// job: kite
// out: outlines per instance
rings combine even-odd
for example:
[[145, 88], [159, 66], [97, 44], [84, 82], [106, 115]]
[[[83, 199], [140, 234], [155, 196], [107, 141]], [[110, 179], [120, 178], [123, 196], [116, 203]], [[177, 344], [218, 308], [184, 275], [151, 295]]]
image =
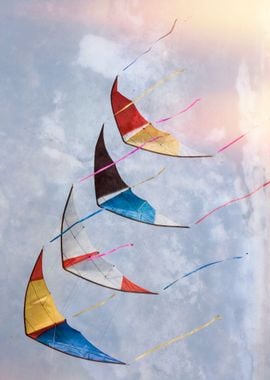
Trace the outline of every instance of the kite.
[[[150, 92], [157, 87], [174, 76], [184, 72], [184, 69], [174, 71], [168, 76], [159, 81], [133, 100], [129, 99], [119, 92], [118, 87], [118, 76], [116, 77], [111, 90], [111, 104], [114, 117], [116, 123], [122, 139], [124, 143], [148, 151], [168, 156], [184, 158], [199, 158], [212, 157], [226, 150], [236, 143], [241, 140], [254, 130], [260, 126], [253, 128], [242, 134], [215, 151], [213, 154], [202, 154], [182, 144], [180, 140], [169, 133], [156, 128], [153, 124], [142, 116], [134, 104]], [[160, 124], [172, 119], [181, 114], [186, 112], [202, 99], [196, 98], [192, 103], [182, 110], [170, 116], [154, 121], [155, 124]]]
[[[112, 289], [124, 292], [151, 294], [158, 294], [147, 290], [135, 284], [126, 277], [112, 264], [103, 259], [102, 257], [112, 253], [119, 249], [124, 248], [132, 244], [126, 244], [110, 250], [105, 253], [99, 253], [97, 249], [93, 247], [90, 241], [83, 225], [74, 223], [78, 218], [73, 197], [73, 186], [72, 186], [69, 193], [63, 213], [61, 227], [61, 253], [63, 269], [73, 274], [90, 282]], [[68, 228], [70, 226], [74, 226], [63, 235], [63, 230]]]
[[95, 149], [95, 164], [94, 168], [95, 174], [95, 189], [97, 205], [101, 208], [124, 217], [140, 222], [157, 226], [170, 227], [189, 228], [189, 226], [185, 226], [174, 223], [162, 215], [158, 214], [154, 208], [145, 200], [139, 197], [132, 191], [131, 187], [124, 182], [119, 173], [115, 165], [107, 151], [104, 140], [104, 126], [103, 124]]
[[[179, 139], [178, 139], [169, 133], [156, 128], [140, 114], [134, 103], [134, 101], [127, 98], [118, 91], [118, 77], [116, 77], [111, 90], [111, 104], [115, 120], [121, 136], [124, 143], [136, 147], [144, 145], [141, 149], [168, 156], [192, 158], [212, 157], [212, 155], [198, 153], [182, 144]], [[196, 103], [200, 99], [197, 99], [186, 109], [173, 116], [184, 112]], [[156, 121], [160, 123], [171, 118], [167, 118]], [[158, 140], [154, 141], [149, 141], [149, 139], [158, 137]]]
[[43, 254], [43, 250], [41, 250], [34, 267], [28, 283], [25, 295], [24, 310], [24, 314], [25, 334], [36, 341], [60, 352], [79, 358], [99, 362], [125, 365], [125, 363], [114, 358], [101, 351], [91, 343], [78, 331], [68, 325], [65, 318], [58, 310], [44, 279], [42, 262]]

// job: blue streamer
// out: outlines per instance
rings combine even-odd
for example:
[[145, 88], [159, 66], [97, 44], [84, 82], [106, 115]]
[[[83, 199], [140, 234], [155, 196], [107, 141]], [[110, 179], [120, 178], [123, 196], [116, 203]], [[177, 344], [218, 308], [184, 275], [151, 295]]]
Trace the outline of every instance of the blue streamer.
[[[164, 291], [173, 285], [181, 279], [182, 279], [191, 275], [201, 270], [206, 268], [217, 264], [222, 262], [227, 261], [239, 259], [241, 259], [244, 257], [242, 256], [235, 256], [230, 258], [229, 258], [212, 262], [205, 264], [199, 267], [192, 271], [185, 274], [181, 277], [168, 284], [168, 285], [163, 288]], [[248, 254], [247, 252], [246, 255]]]
[[100, 209], [96, 211], [95, 212], [88, 215], [77, 221], [70, 226], [61, 233], [55, 237], [51, 240], [50, 239], [50, 243], [54, 242], [56, 240], [67, 232], [71, 229], [76, 225], [96, 215], [105, 210], [102, 209]]

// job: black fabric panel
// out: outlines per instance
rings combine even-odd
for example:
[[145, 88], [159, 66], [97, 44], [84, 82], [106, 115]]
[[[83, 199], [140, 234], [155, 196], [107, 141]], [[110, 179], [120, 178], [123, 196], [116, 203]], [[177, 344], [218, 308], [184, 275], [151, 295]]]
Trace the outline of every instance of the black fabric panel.
[[[129, 187], [121, 178], [115, 165], [114, 165], [109, 168], [105, 170], [100, 173], [95, 175], [95, 190], [97, 199], [102, 197]], [[113, 163], [113, 162], [107, 151], [104, 140], [104, 125], [103, 125], [96, 145], [95, 152], [95, 157], [94, 170], [95, 172], [104, 167]]]

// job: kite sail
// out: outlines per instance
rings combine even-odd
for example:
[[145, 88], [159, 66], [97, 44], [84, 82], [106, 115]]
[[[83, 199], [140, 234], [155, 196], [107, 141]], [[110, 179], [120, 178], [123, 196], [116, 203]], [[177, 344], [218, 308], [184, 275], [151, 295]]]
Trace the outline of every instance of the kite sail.
[[[113, 265], [102, 258], [104, 254], [100, 254], [96, 248], [94, 248], [90, 241], [83, 225], [75, 223], [78, 219], [73, 197], [73, 187], [71, 187], [63, 213], [61, 227], [61, 252], [63, 269], [77, 276], [96, 284], [119, 291], [136, 293], [151, 294], [158, 294], [147, 290], [135, 284], [126, 277]], [[63, 231], [71, 225], [74, 226], [63, 235]], [[113, 249], [105, 253], [107, 254], [115, 251], [117, 249]], [[123, 246], [117, 247], [122, 249]]]
[[[169, 156], [179, 157], [194, 158], [211, 157], [213, 155], [201, 154], [185, 146], [175, 137], [169, 133], [156, 128], [140, 114], [133, 101], [121, 94], [118, 90], [118, 77], [116, 77], [111, 90], [111, 104], [115, 120], [122, 138], [125, 143], [136, 147], [144, 145], [141, 149]], [[158, 137], [158, 140], [153, 141], [149, 141], [149, 139]], [[157, 122], [164, 121], [162, 119]]]
[[[104, 140], [104, 126], [102, 126], [101, 132], [96, 145], [95, 152], [95, 165], [94, 169], [95, 173], [95, 189], [97, 205], [100, 207], [118, 215], [140, 222], [153, 225], [170, 227], [189, 228], [189, 226], [183, 226], [173, 222], [167, 218], [157, 213], [155, 209], [145, 200], [139, 197], [132, 191], [131, 187], [124, 182], [107, 151]], [[100, 171], [100, 169], [106, 167], [108, 169]]]
[[68, 325], [65, 318], [58, 310], [50, 293], [43, 276], [42, 262], [43, 250], [41, 250], [30, 277], [25, 294], [24, 311], [25, 334], [38, 342], [58, 351], [78, 358], [105, 363], [120, 364], [127, 364], [108, 355], [101, 351], [91, 343], [78, 331]]

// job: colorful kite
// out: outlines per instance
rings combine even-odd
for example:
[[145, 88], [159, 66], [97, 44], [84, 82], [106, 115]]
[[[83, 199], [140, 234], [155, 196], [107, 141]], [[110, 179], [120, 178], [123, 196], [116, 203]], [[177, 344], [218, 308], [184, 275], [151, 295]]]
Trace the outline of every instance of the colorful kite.
[[[201, 154], [185, 146], [175, 137], [169, 133], [160, 130], [156, 128], [140, 114], [133, 101], [121, 94], [118, 90], [118, 77], [116, 77], [111, 90], [111, 103], [114, 117], [123, 141], [127, 144], [137, 147], [145, 144], [141, 149], [169, 156], [179, 157], [194, 158], [211, 157], [211, 155]], [[155, 141], [149, 141], [149, 139], [157, 137], [159, 138]]]
[[[95, 189], [97, 205], [102, 208], [111, 212], [136, 221], [148, 224], [167, 227], [189, 228], [189, 227], [176, 224], [165, 217], [157, 213], [155, 209], [145, 200], [137, 196], [132, 190], [130, 186], [123, 181], [117, 169], [107, 151], [104, 140], [104, 127], [103, 125], [95, 149]], [[107, 169], [98, 172], [105, 167]]]
[[[92, 245], [90, 241], [83, 225], [74, 223], [78, 220], [78, 216], [75, 207], [73, 196], [73, 187], [71, 187], [63, 213], [61, 227], [61, 252], [63, 269], [79, 277], [99, 285], [116, 290], [126, 292], [150, 294], [156, 294], [141, 287], [132, 282], [126, 277], [113, 265], [102, 258], [103, 256], [116, 251], [118, 249], [123, 247], [130, 246], [130, 243], [111, 250], [105, 253], [101, 254]], [[62, 231], [73, 225], [75, 225], [64, 234]]]
[[78, 331], [68, 325], [65, 318], [58, 310], [50, 293], [43, 276], [42, 264], [43, 250], [41, 250], [30, 277], [25, 294], [24, 312], [25, 334], [38, 342], [58, 351], [78, 358], [105, 363], [120, 364], [124, 365], [125, 363], [110, 356], [101, 351], [91, 343]]

